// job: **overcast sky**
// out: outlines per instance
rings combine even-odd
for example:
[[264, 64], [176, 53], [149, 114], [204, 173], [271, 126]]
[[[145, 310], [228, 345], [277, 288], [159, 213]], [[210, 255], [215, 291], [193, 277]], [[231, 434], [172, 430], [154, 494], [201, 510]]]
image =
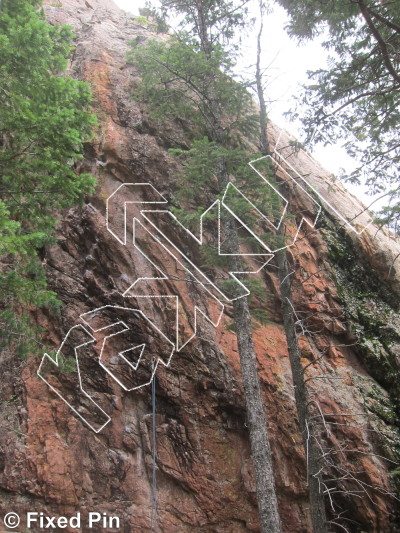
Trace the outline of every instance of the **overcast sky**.
[[[300, 45], [295, 40], [290, 38], [285, 30], [287, 19], [284, 9], [274, 5], [273, 12], [264, 20], [264, 32], [263, 63], [270, 66], [268, 70], [270, 77], [267, 96], [272, 102], [269, 112], [269, 116], [274, 122], [302, 140], [301, 126], [290, 122], [284, 115], [294, 104], [293, 96], [299, 93], [299, 85], [307, 81], [307, 71], [324, 67], [327, 57], [325, 51], [320, 44], [315, 41]], [[328, 170], [337, 175], [342, 167], [349, 172], [354, 168], [355, 164], [340, 146], [332, 146], [328, 147], [318, 146], [312, 150], [314, 157]], [[257, 20], [254, 30], [245, 42], [243, 50], [244, 59], [243, 63], [247, 65], [254, 64], [255, 60]], [[138, 15], [139, 7], [144, 6], [145, 0], [113, 0], [123, 9]], [[355, 194], [360, 197], [366, 204], [370, 204], [373, 198], [362, 193], [360, 187], [346, 186]]]

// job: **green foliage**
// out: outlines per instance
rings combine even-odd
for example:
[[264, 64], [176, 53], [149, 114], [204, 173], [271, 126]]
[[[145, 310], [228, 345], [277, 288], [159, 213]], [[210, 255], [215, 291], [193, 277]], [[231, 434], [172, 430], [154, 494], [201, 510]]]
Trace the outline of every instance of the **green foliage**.
[[[190, 149], [186, 150], [177, 149], [169, 150], [182, 162], [182, 169], [178, 175], [178, 189], [176, 196], [180, 202], [188, 207], [192, 203], [198, 206], [201, 201], [206, 208], [219, 197], [224, 191], [219, 184], [216, 173], [217, 166], [222, 161], [233, 182], [248, 196], [259, 198], [253, 187], [259, 180], [248, 164], [250, 156], [244, 149], [227, 147], [203, 137], [192, 142]], [[241, 204], [240, 200], [236, 201]]]
[[388, 207], [382, 214], [382, 220], [397, 225], [400, 220], [400, 144], [398, 138], [398, 130], [400, 118], [400, 65], [399, 61], [400, 37], [400, 0], [388, 2], [376, 2], [372, 0], [342, 1], [278, 0], [287, 9], [291, 19], [289, 27], [291, 33], [301, 39], [309, 39], [325, 32], [326, 39], [324, 46], [332, 54], [327, 68], [310, 72], [311, 83], [305, 86], [303, 94], [299, 98], [299, 111], [293, 114], [302, 118], [309, 141], [313, 136], [317, 125], [320, 133], [315, 136], [315, 141], [324, 141], [329, 138], [330, 143], [347, 136], [346, 148], [349, 154], [357, 158], [359, 166], [348, 178], [355, 182], [365, 180], [372, 193], [388, 193], [387, 200]]
[[209, 242], [202, 245], [201, 253], [202, 267], [216, 269], [227, 269], [229, 265], [229, 261], [228, 256], [220, 255], [216, 246], [212, 246]]
[[[267, 310], [258, 307], [252, 308], [254, 307], [250, 308], [250, 313], [252, 320], [252, 326], [254, 330], [266, 325], [270, 322], [270, 318]], [[236, 322], [232, 321], [224, 328], [228, 331], [233, 333], [237, 333], [236, 326]]]
[[[66, 69], [68, 56], [72, 48], [72, 34], [68, 27], [50, 26], [37, 9], [39, 2], [24, 0], [2, 0], [0, 7], [0, 233], [0, 252], [2, 259], [0, 273], [0, 297], [2, 302], [0, 314], [0, 326], [6, 345], [13, 338], [29, 339], [29, 321], [22, 311], [31, 306], [57, 306], [56, 294], [46, 289], [45, 275], [37, 251], [52, 240], [52, 233], [56, 224], [55, 211], [82, 201], [85, 194], [93, 190], [95, 179], [86, 174], [79, 174], [74, 166], [82, 157], [83, 143], [91, 137], [96, 120], [90, 109], [91, 93], [88, 85], [62, 75]], [[25, 353], [32, 348], [27, 340], [19, 345]]]
[[238, 40], [239, 32], [246, 28], [248, 10], [247, 7], [247, 1], [239, 2], [232, 0], [202, 0], [194, 5], [192, 0], [161, 0], [161, 12], [166, 20], [173, 19], [175, 23], [180, 21], [180, 28], [184, 31], [191, 35], [192, 41], [195, 46], [207, 53], [217, 49], [222, 42], [226, 50], [231, 43], [231, 53], [238, 48], [238, 43], [232, 43], [233, 39]]
[[150, 22], [154, 21], [156, 33], [167, 33], [169, 29], [165, 19], [162, 14], [158, 13], [156, 9], [150, 5], [147, 1], [144, 8], [139, 8], [139, 13], [141, 17], [145, 17]]
[[[277, 250], [289, 244], [289, 239], [284, 236], [271, 231], [265, 231], [258, 234], [259, 238], [265, 246], [266, 244], [270, 250]], [[254, 254], [266, 254], [266, 248], [256, 239], [252, 235], [247, 235], [240, 238], [240, 242], [246, 245], [250, 250]]]
[[234, 80], [231, 74], [232, 62], [222, 47], [218, 46], [209, 55], [198, 49], [191, 39], [184, 33], [170, 38], [168, 43], [150, 40], [143, 45], [132, 43], [129, 58], [138, 67], [142, 80], [134, 95], [136, 98], [147, 101], [152, 118], [157, 118], [174, 120], [178, 118], [188, 122], [199, 129], [202, 135], [208, 135], [214, 120], [215, 109], [211, 109], [208, 92], [211, 78], [214, 86], [214, 96], [219, 108], [218, 112], [226, 116], [225, 133], [226, 138], [239, 131], [250, 134], [255, 132], [257, 121], [252, 109], [252, 103], [250, 95], [246, 88]]
[[65, 373], [69, 373], [76, 372], [77, 368], [77, 363], [75, 358], [71, 357], [64, 357], [59, 355], [59, 363], [61, 372]]
[[[229, 75], [230, 58], [223, 47], [243, 23], [243, 15], [247, 1], [225, 0], [161, 0], [161, 7], [163, 12], [182, 20], [182, 26], [189, 31], [189, 38], [182, 34], [159, 50], [159, 56], [155, 56], [153, 51], [144, 59], [140, 52], [135, 54], [139, 70], [144, 77], [144, 95], [149, 94], [149, 101], [160, 106], [163, 111], [179, 117], [192, 118], [199, 131], [197, 139], [202, 145], [202, 150], [198, 150], [198, 146], [191, 146], [192, 153], [190, 159], [207, 152], [212, 156], [217, 155], [213, 169], [208, 163], [204, 170], [198, 166], [193, 178], [202, 184], [215, 182], [219, 196], [223, 194], [230, 180], [229, 161], [236, 158], [236, 148], [240, 145], [250, 121], [251, 99], [244, 86], [234, 81]], [[254, 413], [263, 411], [262, 400], [256, 385], [256, 358], [250, 342], [251, 326], [245, 305], [241, 310], [240, 304], [233, 303], [237, 321], [238, 348], [243, 366], [243, 380], [246, 396], [255, 394], [254, 400], [248, 403], [252, 449], [259, 458], [258, 464], [263, 470], [256, 468], [257, 484], [257, 495], [260, 511], [260, 520], [263, 530], [280, 531], [280, 522], [273, 483], [266, 473], [271, 471], [271, 459], [269, 451], [267, 432], [260, 432], [256, 429]], [[231, 256], [229, 268], [236, 271], [238, 264], [237, 230], [229, 220], [221, 224], [227, 251]], [[154, 87], [148, 81], [154, 74], [159, 93], [155, 94]], [[187, 162], [186, 171], [195, 168]]]
[[39, 335], [41, 331], [39, 328], [35, 328], [27, 315], [16, 314], [14, 307], [9, 306], [0, 308], [0, 323], [8, 326], [5, 328], [1, 327], [0, 351], [12, 346], [13, 350], [17, 356], [24, 357], [29, 353], [32, 353], [37, 351], [40, 344], [36, 342], [35, 338]]
[[244, 282], [245, 285], [250, 292], [254, 302], [255, 299], [257, 299], [264, 303], [267, 301], [267, 297], [271, 295], [265, 291], [265, 286], [260, 279], [246, 279]]
[[261, 279], [254, 278], [250, 278], [242, 281], [250, 292], [250, 296], [249, 307], [251, 316], [253, 320], [253, 327], [256, 328], [262, 326], [264, 326], [270, 322], [269, 312], [263, 307], [261, 305], [265, 305], [268, 299], [272, 296], [271, 293], [267, 292], [264, 284]]
[[134, 21], [142, 25], [147, 26], [149, 25], [149, 21], [148, 21], [147, 17], [143, 16], [136, 16]]
[[[201, 265], [212, 271], [210, 275], [215, 283], [230, 297], [235, 297], [238, 283], [229, 276], [230, 258], [219, 253], [216, 219], [217, 209], [207, 210], [217, 199], [224, 200], [231, 210], [258, 234], [267, 231], [260, 222], [261, 216], [257, 209], [268, 216], [272, 222], [281, 217], [281, 197], [268, 184], [260, 185], [262, 180], [249, 165], [249, 161], [262, 155], [249, 153], [248, 138], [258, 141], [259, 119], [246, 85], [235, 80], [232, 73], [234, 56], [226, 44], [233, 36], [233, 32], [243, 25], [245, 17], [244, 10], [232, 2], [209, 0], [199, 2], [195, 8], [185, 0], [163, 0], [161, 12], [165, 15], [175, 13], [178, 21], [181, 15], [181, 30], [166, 42], [150, 40], [143, 44], [132, 43], [129, 60], [134, 62], [141, 76], [141, 82], [135, 91], [134, 97], [146, 102], [153, 118], [158, 119], [181, 120], [194, 138], [188, 149], [171, 149], [170, 153], [179, 160], [181, 169], [177, 175], [177, 187], [174, 195], [178, 206], [172, 209], [180, 222], [192, 230], [199, 227], [200, 216], [207, 212], [203, 220], [203, 226], [210, 241], [202, 245]], [[272, 182], [273, 173], [267, 160], [260, 162], [260, 172]], [[255, 311], [258, 322], [266, 319], [264, 310]], [[224, 208], [221, 212], [223, 229], [227, 212]], [[229, 179], [237, 188], [225, 189]], [[237, 229], [240, 236], [242, 224], [237, 223]]]
[[[190, 150], [174, 149], [169, 151], [182, 162], [181, 170], [177, 175], [177, 183], [178, 187], [175, 197], [182, 207], [173, 209], [180, 222], [192, 230], [199, 227], [200, 215], [217, 199], [223, 199], [216, 176], [215, 169], [218, 162], [223, 160], [232, 181], [242, 194], [230, 187], [224, 196], [224, 202], [252, 231], [265, 244], [272, 250], [285, 245], [284, 237], [277, 234], [273, 227], [262, 220], [262, 212], [276, 227], [281, 217], [283, 208], [281, 196], [277, 192], [277, 185], [268, 159], [261, 160], [256, 169], [265, 177], [267, 183], [263, 183], [261, 179], [248, 164], [249, 160], [257, 158], [257, 154], [252, 156], [242, 148], [227, 148], [205, 138], [193, 141]], [[217, 247], [210, 245], [202, 245], [202, 264], [208, 267], [223, 268], [227, 266], [227, 257], [219, 255]], [[241, 224], [238, 224], [239, 240], [249, 248], [252, 253], [266, 253], [266, 248], [253, 236], [240, 228]], [[208, 211], [203, 218], [203, 227], [209, 221], [216, 221], [217, 210]], [[223, 219], [225, 211], [221, 213]], [[213, 228], [211, 224], [206, 227]]]
[[189, 211], [192, 203], [199, 210], [199, 204], [203, 204], [202, 209], [207, 207], [225, 192], [225, 187], [222, 191], [216, 175], [216, 166], [222, 162], [232, 182], [242, 192], [242, 196], [231, 188], [226, 192], [224, 201], [237, 213], [248, 219], [250, 226], [258, 220], [260, 215], [256, 213], [249, 205], [249, 201], [255, 205], [259, 211], [265, 213], [273, 221], [280, 217], [282, 207], [281, 197], [268, 183], [276, 188], [274, 177], [268, 162], [264, 163], [263, 174], [267, 184], [263, 184], [262, 179], [248, 164], [251, 159], [256, 159], [259, 154], [251, 154], [242, 147], [227, 147], [203, 137], [192, 142], [190, 149], [186, 150], [178, 149], [169, 150], [182, 162], [182, 170], [178, 173], [176, 198]]
[[257, 308], [250, 308], [250, 313], [253, 320], [253, 326], [255, 330], [258, 327], [267, 325], [270, 321], [269, 313], [266, 309], [255, 307]]
[[211, 141], [210, 141], [206, 136], [192, 142], [189, 150], [173, 149], [169, 152], [181, 161], [182, 165], [181, 170], [177, 176], [177, 181], [178, 189], [176, 193], [176, 197], [180, 203], [187, 207], [192, 203], [198, 206], [198, 202], [204, 203], [203, 208], [207, 207], [214, 202], [221, 192], [216, 175], [216, 165], [222, 157], [226, 162], [232, 151]]

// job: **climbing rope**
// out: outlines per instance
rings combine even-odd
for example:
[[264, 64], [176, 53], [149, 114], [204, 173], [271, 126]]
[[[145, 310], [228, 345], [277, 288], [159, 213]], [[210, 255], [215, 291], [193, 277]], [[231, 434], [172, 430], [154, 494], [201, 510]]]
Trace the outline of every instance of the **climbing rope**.
[[153, 360], [153, 367], [152, 390], [152, 476], [151, 499], [151, 532], [157, 533], [157, 496], [156, 463], [156, 395], [156, 378], [154, 372], [154, 368], [155, 364]]

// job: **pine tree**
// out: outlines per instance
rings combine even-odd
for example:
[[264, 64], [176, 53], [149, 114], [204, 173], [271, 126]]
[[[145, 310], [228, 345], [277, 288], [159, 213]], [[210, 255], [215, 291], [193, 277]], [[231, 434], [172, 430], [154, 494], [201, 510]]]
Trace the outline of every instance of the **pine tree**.
[[[205, 0], [162, 0], [163, 12], [173, 12], [184, 19], [185, 32], [180, 32], [166, 44], [154, 42], [140, 48], [134, 47], [132, 57], [135, 61], [142, 76], [141, 93], [155, 114], [188, 121], [198, 136], [185, 158], [185, 165], [182, 181], [189, 180], [185, 192], [189, 189], [193, 200], [213, 200], [225, 190], [232, 172], [236, 179], [247, 181], [244, 162], [249, 160], [241, 143], [245, 135], [255, 131], [253, 104], [245, 87], [233, 79], [230, 70], [233, 57], [221, 43], [229, 41], [237, 29], [244, 25], [243, 5], [227, 1]], [[261, 529], [263, 533], [277, 533], [281, 531], [281, 527], [273, 475], [272, 458], [252, 336], [252, 323], [248, 298], [243, 297], [233, 300], [234, 326], [237, 336], [247, 408], [247, 417], [256, 482], [256, 487]], [[236, 225], [230, 219], [223, 221], [224, 238], [229, 255], [227, 259], [230, 272], [243, 270], [238, 255], [240, 250], [239, 235]]]
[[73, 37], [68, 27], [49, 26], [39, 8], [38, 0], [2, 0], [0, 5], [0, 253], [2, 257], [0, 269], [0, 324], [2, 347], [12, 345], [20, 353], [25, 355], [36, 347], [35, 333], [24, 310], [32, 306], [48, 306], [57, 307], [59, 303], [54, 292], [47, 290], [45, 273], [37, 252], [50, 242], [57, 221], [55, 210], [80, 202], [85, 194], [93, 190], [94, 179], [86, 174], [79, 174], [75, 169], [76, 162], [82, 157], [83, 143], [90, 138], [96, 120], [90, 109], [91, 96], [89, 86], [64, 75]]
[[365, 181], [371, 192], [385, 194], [387, 206], [380, 215], [381, 222], [390, 223], [397, 231], [400, 220], [400, 176], [399, 172], [400, 146], [398, 131], [400, 120], [400, 1], [380, 2], [373, 0], [355, 0], [350, 2], [342, 0], [277, 0], [286, 9], [290, 17], [289, 32], [300, 40], [311, 39], [323, 35], [325, 39], [324, 46], [331, 54], [327, 67], [310, 73], [311, 83], [305, 86], [303, 94], [299, 99], [299, 110], [294, 114], [301, 117], [309, 140], [334, 142], [339, 139], [346, 138], [346, 150], [360, 162], [357, 169], [348, 177], [355, 182]]
[[[287, 342], [289, 357], [293, 379], [296, 409], [303, 442], [304, 449], [307, 460], [307, 482], [309, 494], [311, 520], [314, 533], [326, 533], [328, 529], [324, 500], [321, 482], [321, 463], [314, 433], [314, 428], [309, 412], [309, 399], [296, 330], [292, 302], [292, 272], [289, 266], [289, 259], [285, 246], [276, 253], [280, 284], [284, 330]], [[264, 2], [260, 0], [259, 4], [260, 14], [260, 26], [257, 38], [257, 53], [255, 79], [255, 85], [260, 108], [260, 144], [263, 155], [267, 156], [271, 155], [267, 134], [268, 120], [267, 106], [264, 92], [263, 75], [261, 66], [263, 25], [266, 8]], [[275, 181], [284, 197], [288, 198], [290, 191], [285, 189], [284, 184], [275, 175]], [[284, 237], [285, 229], [284, 223], [282, 220], [279, 233]]]

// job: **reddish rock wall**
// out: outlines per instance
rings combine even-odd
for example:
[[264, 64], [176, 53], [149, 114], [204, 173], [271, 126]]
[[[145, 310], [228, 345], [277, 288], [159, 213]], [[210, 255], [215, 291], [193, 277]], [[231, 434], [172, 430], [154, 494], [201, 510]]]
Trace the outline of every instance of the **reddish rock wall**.
[[[122, 294], [144, 266], [132, 247], [120, 245], [106, 230], [106, 200], [122, 182], [150, 182], [169, 200], [173, 198], [176, 164], [167, 153], [168, 147], [185, 146], [187, 139], [179, 124], [150, 121], [143, 107], [130, 98], [136, 77], [135, 68], [125, 62], [129, 41], [146, 39], [152, 32], [108, 0], [63, 0], [47, 5], [48, 20], [73, 25], [78, 40], [70, 65], [71, 74], [92, 83], [96, 111], [100, 122], [95, 140], [86, 147], [86, 156], [80, 167], [98, 176], [97, 192], [84, 207], [68, 210], [59, 222], [58, 243], [45, 252], [49, 281], [64, 303], [60, 317], [36, 311], [37, 322], [46, 330], [45, 342], [56, 350], [80, 314], [105, 305], [126, 306]], [[119, 515], [124, 533], [151, 531], [151, 391], [149, 386], [127, 394], [92, 360], [85, 360], [84, 384], [111, 417], [111, 423], [96, 435], [36, 376], [40, 356], [21, 362], [5, 352], [0, 362], [3, 375], [0, 448], [0, 515], [11, 510], [21, 513], [35, 510], [57, 515], [96, 511]], [[258, 531], [256, 502], [237, 347], [234, 335], [226, 329], [230, 316], [225, 316], [217, 330], [204, 321], [200, 335], [174, 357], [169, 368], [159, 367], [157, 374], [157, 469], [159, 530], [165, 533], [206, 532], [244, 533]], [[339, 235], [351, 250], [356, 250], [357, 264], [348, 258], [348, 268], [364, 269], [374, 279], [385, 281], [392, 287], [393, 308], [399, 299], [399, 245], [387, 234], [370, 228], [360, 236], [339, 228], [344, 224], [328, 207], [319, 231], [310, 231], [290, 250], [295, 264], [294, 304], [307, 318], [307, 328], [316, 332], [310, 343], [305, 335], [300, 338], [305, 364], [325, 353], [321, 367], [309, 371], [312, 396], [335, 424], [328, 439], [331, 445], [364, 452], [349, 456], [355, 470], [362, 470], [363, 483], [389, 489], [388, 463], [377, 456], [389, 451], [371, 429], [393, 430], [379, 409], [368, 409], [370, 403], [391, 405], [389, 396], [357, 346], [347, 346], [355, 343], [355, 319], [342, 305], [351, 305], [340, 282], [345, 262], [327, 236]], [[278, 278], [273, 263], [260, 276], [271, 295], [267, 305], [271, 322], [255, 331], [255, 343], [270, 427], [278, 493], [285, 533], [310, 531], [305, 473], [305, 459], [296, 418], [289, 362], [280, 309]], [[372, 502], [366, 497], [334, 495], [335, 503], [360, 525], [349, 524], [349, 531], [393, 532], [394, 500], [375, 491]], [[291, 156], [287, 150], [280, 150], [338, 210], [361, 226], [367, 221], [361, 205], [338, 184], [328, 185], [326, 172], [304, 152]], [[139, 299], [128, 303], [151, 313], [160, 328], [167, 330], [170, 319], [168, 309]], [[192, 299], [201, 298], [195, 286], [190, 293], [183, 283], [172, 287], [182, 298], [183, 310], [189, 313]], [[299, 214], [310, 208], [308, 198], [300, 193], [291, 209]], [[281, 148], [287, 144], [288, 136], [271, 125], [270, 136]], [[76, 376], [73, 371], [62, 379], [71, 396], [76, 392]], [[334, 417], [341, 413], [366, 414], [358, 418]], [[161, 285], [153, 281], [148, 285], [157, 295]], [[138, 206], [130, 206], [129, 215], [138, 214]], [[338, 453], [338, 464], [346, 460]]]

